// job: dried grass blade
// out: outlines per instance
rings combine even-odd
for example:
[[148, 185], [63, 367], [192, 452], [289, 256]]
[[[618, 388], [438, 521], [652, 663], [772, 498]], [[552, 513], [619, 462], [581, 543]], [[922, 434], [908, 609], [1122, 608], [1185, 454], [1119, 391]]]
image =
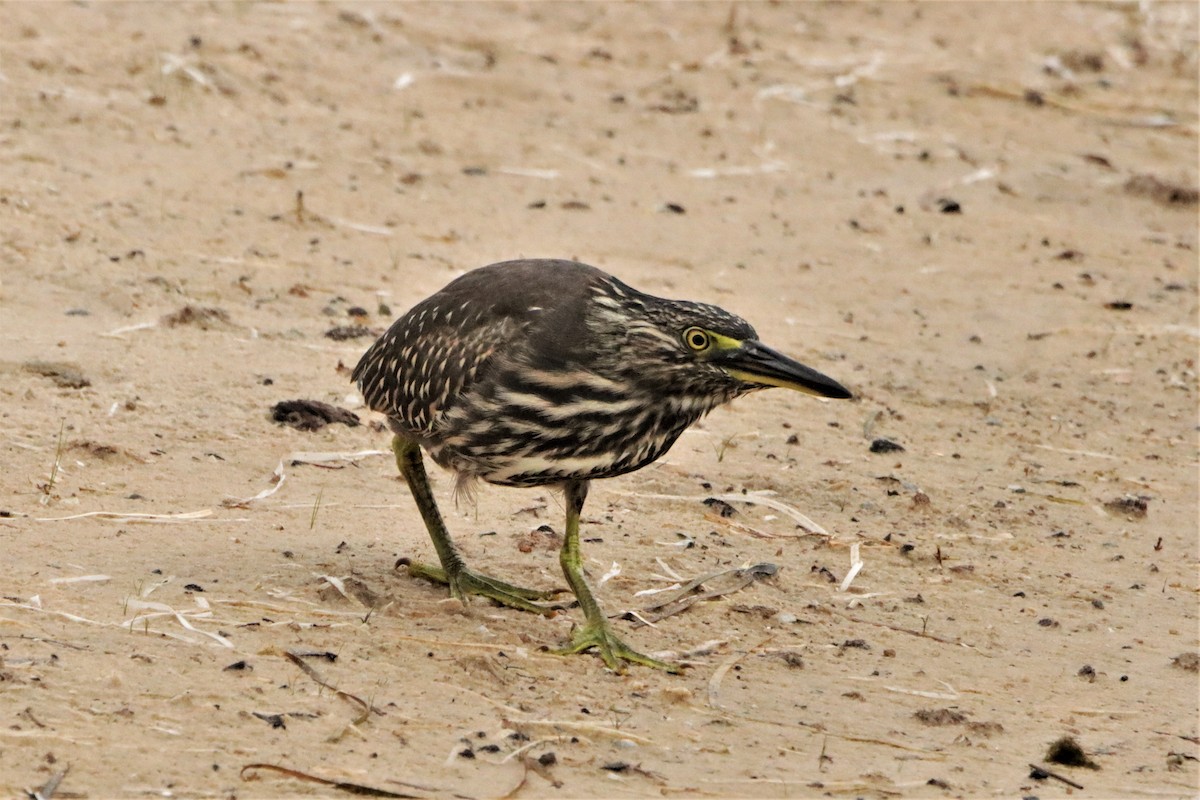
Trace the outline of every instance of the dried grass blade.
[[850, 545], [850, 554], [851, 566], [849, 570], [838, 588], [838, 592], [846, 592], [855, 578], [863, 568], [864, 564], [860, 554], [860, 543], [855, 542]]
[[720, 685], [725, 675], [733, 666], [750, 652], [762, 648], [775, 637], [771, 636], [766, 638], [753, 648], [737, 651], [717, 667], [708, 683], [708, 704], [717, 711], [726, 712], [719, 699]]
[[39, 605], [24, 603], [4, 602], [0, 604], [0, 608], [7, 607], [34, 611], [64, 618], [70, 621], [100, 626], [111, 626], [112, 623], [103, 622], [90, 619], [66, 612], [48, 609], [43, 608]]
[[617, 562], [615, 560], [609, 570], [598, 580], [597, 586], [603, 586], [611, 579], [620, 575], [622, 571], [621, 565]]
[[387, 227], [357, 222], [336, 217], [330, 217], [328, 221], [337, 226], [360, 232], [387, 237], [394, 236], [394, 231]]
[[366, 721], [372, 712], [382, 716], [384, 712], [366, 701], [351, 693], [339, 689], [326, 680], [312, 667], [304, 661], [300, 655], [290, 651], [285, 651], [285, 658], [298, 667], [317, 684], [335, 693], [339, 698], [358, 706], [361, 712], [360, 716], [350, 724], [356, 725]]
[[[95, 511], [60, 517], [42, 518], [34, 518], [38, 521], [66, 521], [94, 517], [125, 523], [141, 522], [162, 523], [189, 522], [210, 517], [213, 513], [212, 509], [203, 509], [195, 511], [170, 514], [161, 514], [132, 512]], [[215, 521], [223, 522], [248, 521], [243, 520], [224, 519]]]
[[670, 580], [682, 582], [685, 579], [668, 564], [658, 557], [655, 558], [656, 562], [663, 571], [663, 572]]
[[159, 326], [157, 321], [142, 323], [120, 327], [99, 335], [105, 338], [123, 338], [123, 334], [136, 331], [151, 329]]
[[355, 600], [348, 593], [343, 579], [333, 576], [313, 573], [314, 576], [325, 582], [339, 593], [342, 597], [348, 601], [354, 602]]
[[390, 451], [374, 450], [364, 450], [360, 451], [332, 451], [328, 452], [312, 451], [295, 451], [281, 458], [273, 471], [270, 486], [251, 497], [243, 498], [228, 498], [222, 503], [226, 507], [244, 507], [253, 502], [269, 497], [278, 491], [286, 481], [285, 465], [309, 464], [316, 465], [339, 461], [352, 463], [365, 458], [381, 455], [389, 455]]
[[644, 745], [649, 745], [653, 743], [650, 739], [622, 730], [584, 722], [567, 720], [525, 719], [505, 718], [502, 723], [507, 727], [517, 730], [528, 728], [570, 731], [587, 734], [594, 734], [614, 739], [626, 739]]
[[390, 791], [385, 789], [347, 782], [335, 781], [314, 775], [278, 765], [262, 763], [252, 763], [244, 766], [238, 775], [244, 780], [249, 780], [247, 772], [257, 770], [272, 771], [299, 780], [315, 783], [357, 795], [393, 798], [405, 798], [409, 800], [421, 800], [421, 796]]
[[226, 507], [246, 507], [251, 503], [271, 496], [281, 488], [287, 478], [284, 469], [284, 459], [280, 459], [276, 467], [272, 472], [271, 485], [253, 496], [245, 498], [228, 498], [222, 503]]
[[738, 502], [762, 505], [773, 509], [789, 517], [805, 530], [817, 535], [830, 536], [828, 532], [793, 506], [768, 496], [774, 492], [767, 490], [744, 493], [732, 493], [717, 495], [702, 495], [694, 496], [629, 492], [617, 492], [617, 494], [643, 499], [652, 499], [694, 502], [712, 498], [730, 503]]
[[761, 505], [771, 508], [790, 517], [801, 527], [811, 533], [824, 536], [830, 535], [825, 529], [810, 519], [793, 506], [768, 496], [766, 491], [743, 494], [730, 493], [716, 496], [717, 499], [727, 502], [742, 502]]
[[520, 779], [515, 786], [499, 798], [499, 800], [510, 800], [516, 797], [519, 792], [524, 788], [527, 783], [531, 760], [523, 758], [521, 762], [523, 769]]
[[1063, 448], [1039, 443], [1036, 447], [1054, 452], [1072, 455], [1081, 455], [1110, 460], [1121, 460], [1119, 457], [1105, 453], [1087, 450], [1070, 448]]
[[362, 450], [360, 451], [296, 451], [291, 453], [284, 459], [292, 464], [320, 464], [341, 461], [352, 463], [370, 457], [388, 455], [392, 455], [391, 451], [377, 450]]
[[908, 689], [901, 687], [886, 685], [883, 688], [888, 691], [930, 699], [953, 701], [960, 699], [960, 694], [951, 688], [951, 692], [942, 692]]
[[552, 737], [545, 737], [532, 740], [511, 752], [501, 759], [500, 763], [506, 763], [514, 759], [518, 758], [531, 749], [547, 743], [553, 743], [562, 741], [562, 736], [556, 736]]
[[[172, 617], [182, 628], [208, 638], [225, 647], [230, 649], [234, 647], [233, 643], [218, 633], [203, 630], [192, 625], [183, 612], [177, 610], [163, 603], [134, 599], [130, 599], [127, 603], [127, 608], [136, 611], [148, 610], [155, 613], [138, 615], [125, 622], [121, 626], [132, 630], [137, 622], [163, 616]], [[202, 609], [197, 611], [186, 612], [196, 616], [211, 617], [211, 611]]]
[[922, 631], [912, 629], [880, 622], [862, 619], [840, 612], [834, 609], [829, 609], [830, 613], [855, 623], [875, 626], [947, 644], [968, 648], [987, 657], [992, 657], [989, 653], [985, 652], [966, 642], [959, 640], [952, 640]]
[[50, 584], [58, 585], [91, 582], [103, 582], [111, 580], [111, 576], [102, 574], [92, 574], [72, 577], [54, 578], [49, 580]]
[[[645, 612], [660, 611], [655, 614], [650, 614], [645, 618], [637, 617], [644, 624], [651, 624], [683, 611], [695, 603], [712, 599], [739, 591], [747, 587], [757, 580], [774, 575], [778, 569], [776, 565], [766, 562], [745, 567], [719, 571], [702, 576], [686, 583], [671, 597], [651, 603], [641, 609]], [[712, 590], [698, 594], [690, 594], [706, 582], [728, 575], [734, 575], [739, 579], [727, 587]]]

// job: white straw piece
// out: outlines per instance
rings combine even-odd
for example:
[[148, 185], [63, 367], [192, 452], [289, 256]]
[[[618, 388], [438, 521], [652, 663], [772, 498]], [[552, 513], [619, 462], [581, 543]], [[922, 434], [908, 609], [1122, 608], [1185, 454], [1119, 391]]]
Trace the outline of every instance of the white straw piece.
[[145, 330], [154, 328], [158, 326], [158, 322], [147, 322], [143, 323], [120, 327], [108, 332], [100, 334], [104, 338], [122, 338], [125, 333], [133, 332], [141, 330]]
[[761, 505], [774, 509], [790, 517], [801, 527], [813, 534], [828, 536], [829, 534], [825, 529], [810, 519], [793, 506], [767, 496], [767, 490], [742, 494], [733, 493], [714, 496], [719, 500], [727, 502], [742, 502]]
[[335, 225], [356, 231], [381, 236], [390, 237], [394, 235], [394, 231], [390, 228], [362, 223], [335, 217], [331, 217], [330, 220]]
[[598, 580], [598, 585], [602, 586], [613, 578], [621, 574], [622, 569], [618, 562], [614, 561], [609, 570]]
[[740, 177], [779, 172], [787, 169], [786, 163], [777, 160], [750, 166], [735, 166], [723, 168], [696, 168], [689, 171], [690, 177], [709, 179], [721, 177]]
[[49, 583], [58, 585], [91, 582], [102, 582], [111, 580], [111, 576], [102, 574], [87, 575], [49, 579]]
[[683, 587], [677, 582], [669, 586], [658, 588], [651, 588], [638, 591], [634, 593], [634, 597], [638, 597], [652, 595], [664, 592], [677, 590]]
[[846, 592], [857, 575], [862, 570], [864, 563], [860, 555], [860, 542], [855, 542], [850, 545], [850, 554], [851, 566], [849, 570], [838, 588], [838, 592]]
[[[119, 522], [150, 522], [169, 523], [194, 521], [206, 518], [212, 515], [212, 509], [203, 509], [195, 511], [172, 514], [160, 514], [133, 512], [95, 511], [60, 517], [42, 518], [35, 518], [39, 521], [66, 521], [93, 517], [107, 519]], [[221, 521], [235, 521], [233, 520], [217, 520]]]
[[551, 180], [559, 178], [560, 174], [559, 170], [553, 169], [546, 169], [515, 167], [501, 167], [496, 170], [497, 173], [518, 177], [524, 177], [535, 178], [545, 180]]

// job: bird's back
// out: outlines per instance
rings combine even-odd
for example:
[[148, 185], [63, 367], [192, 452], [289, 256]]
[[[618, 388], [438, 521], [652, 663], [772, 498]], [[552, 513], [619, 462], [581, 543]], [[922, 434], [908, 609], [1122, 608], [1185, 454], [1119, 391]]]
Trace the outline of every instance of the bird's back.
[[552, 325], [560, 329], [552, 341], [561, 358], [569, 358], [581, 334], [577, 325], [561, 323], [579, 319], [593, 286], [610, 277], [594, 267], [572, 261], [531, 259], [498, 263], [467, 272], [399, 317], [362, 357], [351, 375], [370, 407], [418, 438], [436, 437], [446, 417], [464, 393], [473, 390], [499, 360], [518, 356], [530, 327]]

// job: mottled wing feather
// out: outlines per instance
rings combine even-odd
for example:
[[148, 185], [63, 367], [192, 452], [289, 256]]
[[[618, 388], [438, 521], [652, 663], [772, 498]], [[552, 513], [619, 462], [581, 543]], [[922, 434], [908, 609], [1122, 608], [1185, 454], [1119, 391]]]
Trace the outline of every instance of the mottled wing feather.
[[388, 416], [395, 424], [435, 445], [449, 414], [464, 395], [483, 388], [478, 384], [501, 357], [511, 362], [528, 346], [523, 337], [529, 326], [546, 322], [545, 312], [555, 311], [562, 320], [552, 334], [540, 337], [546, 359], [562, 358], [559, 349], [570, 346], [580, 334], [578, 320], [590, 285], [608, 277], [594, 267], [571, 262], [533, 259], [493, 264], [466, 273], [404, 314], [363, 356], [352, 375], [369, 407]]
[[469, 304], [449, 306], [435, 302], [436, 295], [404, 315], [364, 354], [353, 374], [368, 406], [386, 415], [414, 434], [421, 435], [433, 434], [458, 397], [474, 383], [492, 360], [498, 343], [505, 341], [514, 325], [512, 320], [474, 311]]

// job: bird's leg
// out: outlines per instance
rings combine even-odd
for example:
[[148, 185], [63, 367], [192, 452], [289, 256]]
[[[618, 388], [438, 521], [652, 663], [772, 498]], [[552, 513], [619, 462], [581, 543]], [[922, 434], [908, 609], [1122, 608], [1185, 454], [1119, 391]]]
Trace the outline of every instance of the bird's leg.
[[563, 655], [579, 653], [594, 647], [608, 667], [619, 674], [625, 671], [625, 662], [636, 663], [678, 674], [680, 667], [650, 657], [633, 650], [617, 636], [593, 595], [584, 575], [579, 540], [579, 528], [581, 512], [587, 493], [588, 485], [586, 481], [570, 481], [565, 486], [566, 528], [563, 547], [560, 552], [560, 561], [567, 581], [578, 600], [586, 618], [585, 624], [574, 631], [570, 645], [556, 652]]
[[410, 574], [449, 585], [452, 596], [466, 603], [466, 595], [474, 594], [487, 597], [509, 607], [541, 614], [551, 614], [558, 606], [542, 606], [530, 601], [549, 599], [563, 590], [534, 590], [516, 586], [468, 569], [450, 537], [437, 506], [429, 484], [419, 444], [396, 434], [392, 446], [400, 472], [408, 484], [431, 538], [442, 567], [406, 561]]

